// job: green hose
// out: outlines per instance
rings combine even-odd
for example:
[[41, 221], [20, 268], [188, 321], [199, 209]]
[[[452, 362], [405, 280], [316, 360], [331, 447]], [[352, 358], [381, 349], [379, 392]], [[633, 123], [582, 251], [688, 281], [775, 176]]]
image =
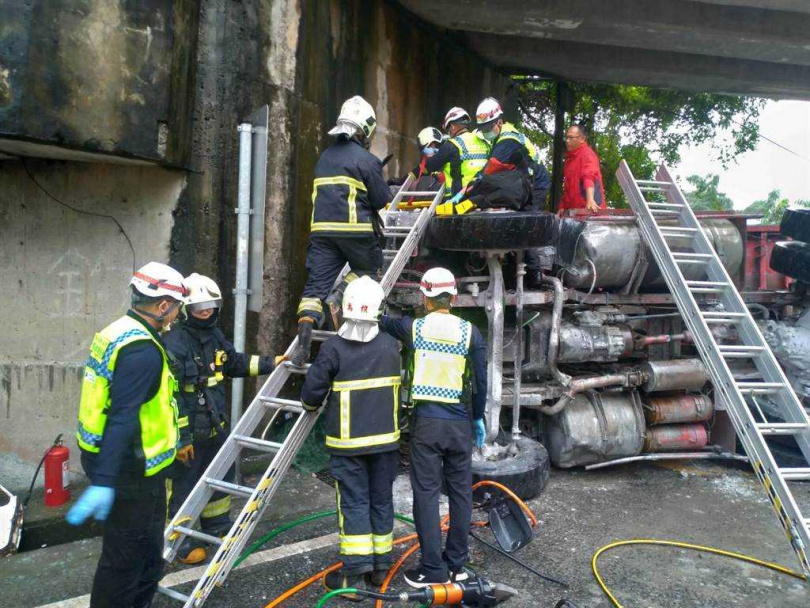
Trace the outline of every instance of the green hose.
[[321, 608], [326, 605], [327, 601], [331, 598], [338, 595], [352, 593], [357, 593], [359, 589], [353, 588], [343, 588], [328, 592], [323, 596], [321, 598], [315, 608]]
[[[305, 516], [287, 524], [277, 527], [261, 537], [247, 549], [243, 553], [234, 563], [234, 568], [238, 566], [253, 553], [273, 538], [286, 531], [308, 522], [327, 517], [337, 515], [337, 511], [325, 511]], [[406, 516], [396, 513], [395, 518], [401, 521], [414, 525], [414, 520]]]

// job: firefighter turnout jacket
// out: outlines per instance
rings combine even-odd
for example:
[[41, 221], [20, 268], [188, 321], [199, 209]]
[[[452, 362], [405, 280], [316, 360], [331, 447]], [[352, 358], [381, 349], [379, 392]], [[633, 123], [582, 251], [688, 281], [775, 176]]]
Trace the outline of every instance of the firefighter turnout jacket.
[[[140, 437], [136, 442], [136, 450], [143, 459], [143, 474], [150, 478], [174, 462], [178, 440], [178, 413], [174, 396], [176, 384], [170, 370], [164, 348], [154, 331], [132, 313], [117, 320], [95, 335], [90, 348], [90, 354], [84, 373], [79, 411], [77, 439], [81, 449], [92, 454], [100, 454], [108, 416], [112, 405], [111, 388], [119, 355], [124, 348], [139, 342], [152, 343], [160, 353], [163, 362], [158, 389], [154, 395], [140, 406], [138, 420]], [[118, 450], [122, 446], [112, 446]]]
[[313, 206], [311, 225], [311, 234], [334, 236], [367, 236], [373, 234], [376, 215], [390, 200], [390, 191], [382, 175], [382, 162], [369, 152], [354, 138], [338, 137], [321, 155], [316, 165], [312, 196]]
[[324, 343], [307, 373], [301, 395], [303, 406], [311, 411], [321, 407], [328, 394], [328, 404], [326, 426], [326, 447], [332, 455], [363, 455], [398, 449], [400, 433], [398, 417], [401, 361], [398, 344], [392, 336], [381, 332], [369, 342], [350, 341], [336, 335]]
[[271, 373], [273, 366], [273, 358], [236, 352], [213, 317], [207, 323], [190, 317], [172, 327], [164, 339], [165, 346], [178, 386], [179, 421], [182, 445], [209, 438], [227, 428], [227, 408], [224, 382], [225, 378], [250, 377]]

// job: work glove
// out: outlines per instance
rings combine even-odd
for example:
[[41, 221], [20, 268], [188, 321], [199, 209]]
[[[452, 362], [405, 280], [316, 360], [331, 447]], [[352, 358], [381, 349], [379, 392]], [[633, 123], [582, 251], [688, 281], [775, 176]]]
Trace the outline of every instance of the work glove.
[[436, 210], [436, 216], [449, 216], [453, 215], [454, 204], [452, 200], [447, 202], [437, 205]]
[[486, 431], [485, 424], [483, 419], [474, 420], [475, 443], [478, 448], [483, 448], [486, 437]]
[[283, 363], [283, 362], [288, 360], [287, 356], [285, 355], [279, 355], [274, 358], [274, 366], [277, 367]]
[[191, 465], [191, 460], [194, 460], [195, 456], [193, 444], [189, 444], [180, 448], [177, 452], [176, 457], [181, 463], [188, 467], [192, 466]]
[[77, 526], [85, 522], [91, 514], [98, 521], [102, 521], [107, 518], [114, 502], [115, 492], [113, 488], [91, 485], [85, 491], [76, 503], [69, 511], [66, 517], [67, 522], [72, 525]]

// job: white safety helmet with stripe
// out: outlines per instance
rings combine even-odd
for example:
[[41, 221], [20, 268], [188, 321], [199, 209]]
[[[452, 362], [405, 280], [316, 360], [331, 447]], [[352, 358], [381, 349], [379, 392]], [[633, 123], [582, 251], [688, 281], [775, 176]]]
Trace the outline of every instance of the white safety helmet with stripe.
[[467, 111], [460, 107], [453, 107], [446, 114], [442, 124], [442, 127], [444, 131], [448, 130], [450, 124], [454, 122], [459, 122], [469, 123], [471, 119]]
[[433, 143], [441, 144], [443, 141], [442, 133], [434, 127], [426, 127], [420, 131], [417, 138], [420, 149], [425, 147]]
[[344, 102], [339, 115], [336, 126], [329, 131], [329, 135], [337, 136], [342, 134], [350, 137], [354, 135], [357, 129], [361, 130], [366, 138], [370, 138], [376, 127], [376, 115], [372, 106], [362, 96], [354, 96]]
[[183, 303], [188, 293], [182, 274], [168, 265], [156, 262], [149, 262], [135, 272], [129, 284], [142, 295], [154, 298], [167, 297]]
[[349, 319], [357, 321], [369, 321], [376, 322], [380, 313], [385, 294], [380, 284], [368, 276], [364, 276], [351, 281], [347, 286], [343, 295], [342, 310], [344, 319]]
[[444, 294], [457, 295], [456, 281], [454, 275], [447, 269], [440, 267], [436, 267], [427, 271], [423, 276], [420, 285], [421, 292], [427, 297], [432, 298]]
[[213, 279], [197, 273], [193, 273], [184, 279], [184, 283], [189, 290], [189, 294], [186, 300], [186, 309], [190, 311], [201, 311], [213, 308], [219, 309], [222, 305], [222, 297], [221, 290]]
[[503, 111], [499, 102], [495, 99], [491, 97], [488, 97], [479, 104], [476, 113], [476, 121], [478, 126], [481, 127], [495, 121], [503, 116]]

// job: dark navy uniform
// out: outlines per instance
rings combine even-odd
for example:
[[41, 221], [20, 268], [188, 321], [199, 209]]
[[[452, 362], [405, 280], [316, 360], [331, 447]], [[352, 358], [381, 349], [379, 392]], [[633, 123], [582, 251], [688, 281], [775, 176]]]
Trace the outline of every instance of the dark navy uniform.
[[[228, 418], [224, 382], [225, 378], [256, 376], [270, 373], [273, 368], [272, 358], [238, 353], [217, 324], [218, 312], [205, 322], [191, 316], [173, 327], [163, 340], [178, 387], [178, 403], [181, 447], [193, 443], [195, 456], [188, 468], [179, 463], [175, 466], [169, 507], [170, 515], [176, 513], [223, 444], [228, 433]], [[230, 528], [231, 496], [217, 491], [203, 510], [201, 516], [201, 527], [210, 533], [219, 533]], [[224, 480], [232, 483], [234, 473], [231, 468]]]
[[323, 152], [316, 165], [313, 186], [313, 210], [310, 239], [306, 262], [308, 277], [298, 309], [298, 317], [310, 317], [319, 325], [323, 317], [322, 301], [328, 296], [341, 269], [348, 262], [353, 272], [358, 276], [377, 275], [382, 267], [383, 257], [375, 229], [378, 211], [384, 208], [390, 199], [390, 191], [382, 175], [382, 162], [369, 152], [354, 138], [340, 137]]
[[324, 343], [307, 373], [301, 396], [305, 409], [314, 410], [321, 406], [328, 394], [328, 408], [326, 414], [326, 447], [330, 454], [330, 472], [336, 480], [336, 485], [341, 558], [344, 563], [343, 572], [346, 576], [354, 576], [374, 570], [387, 570], [392, 564], [392, 551], [394, 514], [392, 488], [399, 460], [399, 393], [401, 381], [399, 348], [395, 339], [382, 332], [369, 342], [350, 341], [336, 336]]

